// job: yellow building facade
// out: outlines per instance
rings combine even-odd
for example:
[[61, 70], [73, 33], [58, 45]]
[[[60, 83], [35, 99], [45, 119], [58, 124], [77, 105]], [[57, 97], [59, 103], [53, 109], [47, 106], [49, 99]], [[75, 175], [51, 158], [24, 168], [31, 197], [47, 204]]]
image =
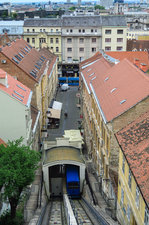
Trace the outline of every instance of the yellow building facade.
[[148, 168], [149, 170], [148, 154], [149, 142], [147, 128], [149, 125], [149, 111], [147, 111], [117, 133], [116, 132], [116, 137], [119, 144], [119, 164], [118, 187], [117, 210], [117, 217], [121, 225], [149, 225], [149, 192], [148, 194], [149, 186], [149, 177]]
[[39, 49], [43, 47], [48, 47], [50, 51], [54, 53], [58, 58], [58, 62], [61, 62], [61, 23], [59, 19], [28, 19], [24, 21], [23, 34], [24, 40], [26, 40], [29, 44], [37, 49]]
[[143, 197], [140, 192], [135, 178], [132, 174], [128, 163], [121, 149], [119, 151], [119, 173], [118, 192], [117, 212], [119, 220], [122, 225], [146, 225], [149, 223], [145, 223], [145, 218], [146, 204]]

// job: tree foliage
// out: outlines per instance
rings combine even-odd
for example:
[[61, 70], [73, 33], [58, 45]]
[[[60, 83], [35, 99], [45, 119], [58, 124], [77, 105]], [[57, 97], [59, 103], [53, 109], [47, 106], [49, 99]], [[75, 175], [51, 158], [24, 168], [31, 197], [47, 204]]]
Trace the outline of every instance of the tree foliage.
[[76, 7], [74, 6], [73, 6], [69, 8], [69, 10], [74, 11], [75, 11]]
[[4, 199], [8, 199], [10, 204], [11, 210], [11, 217], [14, 218], [16, 214], [16, 210], [20, 197], [21, 194], [24, 188], [31, 183], [34, 179], [35, 173], [36, 168], [37, 170], [39, 159], [40, 161], [40, 154], [35, 151], [30, 149], [30, 147], [22, 144], [23, 138], [13, 141], [9, 141], [7, 145], [0, 145], [0, 186], [4, 186], [4, 193], [3, 195]]
[[97, 9], [102, 9], [100, 10], [105, 9], [105, 7], [100, 5], [96, 5], [95, 7], [95, 11]]

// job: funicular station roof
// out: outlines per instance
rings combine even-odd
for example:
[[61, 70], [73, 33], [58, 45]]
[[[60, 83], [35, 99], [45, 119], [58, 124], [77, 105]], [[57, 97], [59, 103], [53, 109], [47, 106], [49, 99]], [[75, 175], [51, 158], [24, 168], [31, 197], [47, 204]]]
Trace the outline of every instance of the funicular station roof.
[[44, 165], [48, 164], [48, 166], [51, 166], [59, 164], [81, 164], [79, 165], [84, 164], [84, 162], [81, 156], [81, 154], [80, 149], [74, 147], [68, 146], [61, 146], [57, 147], [54, 147], [47, 150], [46, 150], [45, 154], [45, 158], [43, 164]]

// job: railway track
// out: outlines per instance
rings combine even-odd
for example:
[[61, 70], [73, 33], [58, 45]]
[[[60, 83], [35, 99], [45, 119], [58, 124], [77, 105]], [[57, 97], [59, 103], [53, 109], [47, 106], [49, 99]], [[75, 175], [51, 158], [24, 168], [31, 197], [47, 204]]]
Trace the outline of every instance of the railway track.
[[63, 206], [63, 201], [60, 199], [55, 200], [51, 201], [50, 212], [49, 216], [49, 220], [48, 225], [60, 224], [61, 225], [63, 224], [63, 208], [62, 210]]
[[71, 202], [70, 200], [71, 204], [75, 217], [77, 221], [78, 225], [84, 225], [82, 224], [90, 225], [94, 224], [91, 220], [89, 216], [88, 216], [86, 211], [81, 200], [71, 200]]

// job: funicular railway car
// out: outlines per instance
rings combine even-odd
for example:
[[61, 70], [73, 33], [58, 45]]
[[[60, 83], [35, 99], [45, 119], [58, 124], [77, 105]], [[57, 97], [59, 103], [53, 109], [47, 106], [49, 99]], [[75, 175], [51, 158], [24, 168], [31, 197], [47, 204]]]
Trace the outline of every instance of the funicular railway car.
[[79, 167], [72, 165], [67, 165], [66, 168], [66, 182], [67, 194], [72, 198], [80, 198], [80, 184], [79, 171]]

